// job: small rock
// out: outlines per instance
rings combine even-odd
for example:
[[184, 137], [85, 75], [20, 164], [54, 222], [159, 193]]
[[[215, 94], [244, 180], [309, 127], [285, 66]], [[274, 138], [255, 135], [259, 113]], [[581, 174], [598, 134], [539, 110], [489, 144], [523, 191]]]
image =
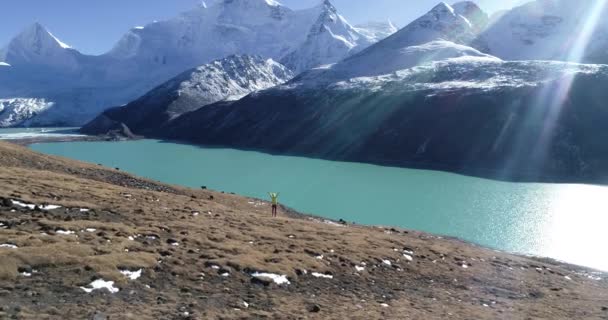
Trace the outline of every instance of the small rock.
[[604, 311], [608, 311], [608, 306], [605, 306], [601, 308], [603, 312]]
[[321, 311], [321, 309], [319, 305], [315, 304], [311, 304], [307, 307], [307, 311], [311, 313], [317, 313]]
[[4, 198], [2, 200], [2, 206], [7, 207], [12, 207], [12, 201], [10, 199]]
[[32, 267], [28, 265], [24, 265], [26, 266], [22, 266], [18, 268], [18, 272], [21, 273], [27, 273], [31, 274], [32, 272]]

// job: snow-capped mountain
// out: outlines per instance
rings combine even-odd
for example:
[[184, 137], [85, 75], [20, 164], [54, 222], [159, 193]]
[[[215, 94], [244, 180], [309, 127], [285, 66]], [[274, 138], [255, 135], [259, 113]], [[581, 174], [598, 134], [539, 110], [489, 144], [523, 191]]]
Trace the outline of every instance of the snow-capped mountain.
[[[603, 125], [608, 119], [604, 106], [608, 96], [605, 85], [608, 80], [608, 67], [604, 65], [584, 65], [561, 62], [539, 61], [510, 61], [473, 57], [461, 57], [432, 62], [386, 75], [351, 79], [322, 86], [312, 87], [290, 83], [250, 95], [233, 103], [216, 103], [176, 119], [162, 131], [161, 137], [208, 145], [217, 145], [294, 155], [318, 157], [332, 160], [365, 162], [385, 165], [430, 168], [478, 174], [504, 179], [543, 181], [547, 179], [575, 182], [588, 182], [608, 176], [608, 147], [604, 142]], [[568, 85], [570, 90], [564, 91], [563, 86]]]
[[[463, 10], [468, 6], [457, 4], [457, 8], [462, 11], [462, 14], [453, 7], [442, 1], [427, 13], [402, 29], [390, 37], [392, 39], [391, 43], [402, 47], [423, 44], [435, 40], [444, 40], [457, 43], [468, 44], [471, 40], [475, 38], [478, 27], [474, 24], [474, 20], [469, 20], [467, 16], [472, 17], [476, 15], [473, 11]], [[464, 4], [471, 5], [468, 2]]]
[[13, 66], [29, 67], [33, 68], [40, 67], [47, 67], [55, 69], [62, 69], [63, 71], [79, 69], [79, 53], [66, 44], [62, 42], [37, 22], [22, 31], [18, 36], [17, 36], [4, 48], [0, 52], [0, 61], [7, 63]]
[[[442, 2], [423, 16], [387, 38], [338, 62], [306, 71], [284, 84], [250, 94], [236, 101], [220, 101], [177, 116], [156, 127], [151, 136], [198, 143], [343, 160], [402, 166], [417, 166], [481, 174], [492, 172], [500, 179], [557, 179], [576, 182], [608, 177], [608, 147], [604, 144], [603, 125], [608, 119], [604, 106], [608, 96], [605, 85], [608, 81], [607, 65], [583, 64], [554, 61], [508, 61], [469, 46], [488, 36], [488, 17], [473, 2], [462, 2], [451, 6]], [[109, 127], [122, 126], [123, 118], [112, 119], [115, 109], [106, 113], [88, 133], [103, 133]], [[505, 26], [504, 19], [530, 4], [515, 9], [492, 22]], [[542, 0], [531, 5], [558, 6], [561, 0]], [[562, 19], [544, 18], [543, 26], [560, 25]], [[335, 15], [336, 30], [351, 30]], [[513, 40], [495, 33], [492, 44]], [[535, 35], [552, 45], [551, 35], [544, 32]], [[515, 21], [509, 28], [527, 28], [525, 23]], [[319, 31], [315, 39], [331, 39]], [[570, 36], [575, 40], [581, 38], [581, 33]], [[328, 30], [322, 22], [318, 31]], [[140, 123], [154, 123], [147, 119]]]
[[328, 0], [324, 0], [321, 5], [313, 10], [320, 12], [317, 19], [311, 28], [304, 43], [300, 45], [297, 49], [281, 59], [280, 61], [291, 69], [299, 72], [318, 66], [337, 62], [350, 55], [361, 50], [375, 42], [376, 38], [370, 37], [367, 34], [352, 26], [339, 14], [337, 10]]
[[608, 14], [608, 7], [601, 1], [541, 0], [536, 0], [515, 8], [503, 14], [484, 31], [480, 35], [474, 44], [478, 49], [501, 58], [512, 60], [554, 60], [599, 63], [608, 63], [608, 22], [605, 18]]
[[355, 28], [362, 34], [376, 42], [380, 41], [393, 34], [399, 30], [390, 20], [385, 22], [374, 21], [361, 24], [355, 25]]
[[350, 26], [327, 0], [320, 5], [310, 9], [294, 11], [274, 1], [260, 0], [222, 0], [210, 5], [198, 7], [175, 18], [132, 29], [107, 55], [125, 61], [117, 70], [124, 73], [125, 67], [153, 69], [160, 73], [168, 74], [183, 70], [234, 54], [244, 54], [259, 55], [283, 62], [287, 61], [294, 71], [301, 71], [313, 65], [335, 62], [347, 56], [355, 48], [362, 48], [374, 42]]
[[458, 10], [442, 2], [426, 14], [387, 38], [371, 46], [359, 53], [349, 57], [340, 62], [333, 65], [307, 71], [301, 74], [297, 79], [313, 79], [317, 82], [329, 82], [358, 77], [383, 75], [429, 62], [450, 58], [466, 56], [473, 56], [491, 59], [495, 58], [463, 44], [473, 39], [476, 33], [476, 26], [470, 21], [475, 20], [482, 24], [487, 22], [487, 16], [474, 4], [470, 2], [456, 3]]
[[39, 24], [35, 24], [21, 33], [0, 51], [0, 98], [9, 99], [15, 98], [42, 99], [54, 104], [42, 113], [28, 113], [36, 118], [29, 122], [18, 122], [10, 125], [30, 123], [45, 125], [81, 125], [93, 118], [108, 107], [126, 104], [171, 78], [187, 70], [233, 54], [251, 54], [280, 61], [287, 60], [295, 72], [319, 64], [334, 63], [376, 41], [361, 33], [347, 22], [328, 1], [309, 9], [295, 11], [270, 0], [217, 0], [198, 7], [171, 19], [133, 28], [107, 53], [100, 56], [89, 56], [81, 54], [59, 40]]
[[215, 102], [225, 100], [236, 100], [252, 92], [269, 88], [284, 83], [293, 77], [293, 73], [284, 66], [271, 59], [265, 59], [258, 56], [238, 56], [234, 55], [210, 63], [185, 72], [159, 86], [140, 98], [125, 106], [110, 109], [82, 129], [84, 133], [91, 132], [96, 133], [109, 131], [119, 123], [127, 126], [134, 134], [152, 134], [175, 118], [183, 114], [200, 108]]

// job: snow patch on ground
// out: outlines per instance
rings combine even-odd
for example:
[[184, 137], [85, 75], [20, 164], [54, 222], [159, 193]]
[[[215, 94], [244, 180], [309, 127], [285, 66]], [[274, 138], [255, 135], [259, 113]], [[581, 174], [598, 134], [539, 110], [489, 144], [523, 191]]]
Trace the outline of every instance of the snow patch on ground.
[[329, 220], [323, 220], [323, 223], [334, 226], [339, 227], [345, 227], [345, 226], [336, 222]]
[[58, 230], [56, 230], [55, 233], [62, 235], [71, 235], [75, 234], [75, 232], [70, 230], [66, 230], [60, 229]]
[[[34, 210], [36, 206], [35, 204], [21, 202], [16, 200], [11, 200], [13, 205], [19, 206], [20, 207], [27, 208], [31, 210]], [[37, 206], [42, 210], [52, 210], [57, 209], [62, 207], [58, 205], [47, 205], [45, 206]]]
[[102, 279], [98, 279], [89, 284], [88, 286], [84, 287], [79, 287], [87, 293], [91, 293], [95, 290], [107, 289], [110, 293], [115, 293], [119, 292], [120, 288], [114, 287], [114, 281], [106, 281]]
[[124, 269], [126, 270], [120, 270], [121, 275], [122, 274], [131, 280], [136, 280], [141, 277], [143, 269], [140, 269], [136, 271], [132, 271], [128, 270]]
[[16, 249], [19, 247], [13, 244], [9, 244], [7, 243], [5, 244], [0, 244], [0, 248]]
[[261, 273], [257, 272], [250, 275], [257, 278], [271, 279], [271, 280], [278, 285], [282, 285], [284, 284], [289, 285], [290, 281], [288, 280], [286, 275], [281, 275], [270, 273]]
[[315, 277], [320, 278], [333, 279], [333, 275], [330, 275], [316, 272], [312, 272], [311, 275]]

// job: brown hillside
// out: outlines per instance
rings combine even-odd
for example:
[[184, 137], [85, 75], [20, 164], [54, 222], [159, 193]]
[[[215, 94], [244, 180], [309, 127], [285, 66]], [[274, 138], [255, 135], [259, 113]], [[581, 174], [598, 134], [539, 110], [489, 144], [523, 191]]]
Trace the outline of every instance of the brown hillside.
[[[507, 254], [423, 233], [389, 228], [342, 225], [316, 218], [291, 214], [272, 219], [267, 202], [203, 190], [192, 190], [141, 179], [113, 169], [35, 153], [23, 147], [0, 142], [0, 319], [246, 319], [250, 318], [293, 319], [608, 319], [608, 282], [589, 270], [552, 261]], [[102, 289], [87, 293], [82, 288], [99, 279], [114, 282], [115, 293]], [[290, 284], [278, 284], [266, 277], [252, 277], [255, 272], [285, 275]], [[131, 281], [122, 272], [142, 270], [140, 278]], [[39, 205], [33, 209], [20, 206], [14, 202]], [[45, 210], [39, 207], [50, 204], [62, 207]]]

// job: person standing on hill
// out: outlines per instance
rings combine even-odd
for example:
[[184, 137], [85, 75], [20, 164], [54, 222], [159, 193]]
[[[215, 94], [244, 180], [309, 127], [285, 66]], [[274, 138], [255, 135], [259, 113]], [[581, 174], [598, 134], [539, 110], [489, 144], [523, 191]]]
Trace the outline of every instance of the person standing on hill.
[[270, 192], [269, 194], [271, 198], [272, 204], [272, 217], [276, 217], [277, 215], [278, 198], [280, 193], [274, 193]]

